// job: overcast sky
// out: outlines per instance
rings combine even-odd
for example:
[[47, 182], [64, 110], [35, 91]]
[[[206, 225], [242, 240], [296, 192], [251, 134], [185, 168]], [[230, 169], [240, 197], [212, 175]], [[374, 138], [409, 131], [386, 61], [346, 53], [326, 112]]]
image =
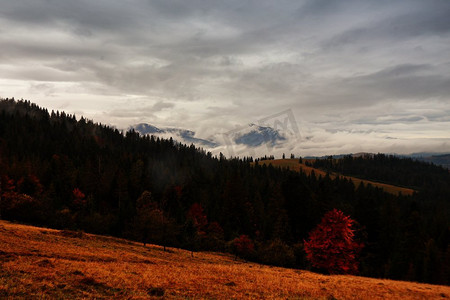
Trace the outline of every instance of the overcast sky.
[[24, 98], [50, 109], [59, 109], [121, 128], [143, 122], [160, 127], [169, 126], [194, 130], [202, 138], [217, 137], [235, 128], [287, 110], [292, 112], [299, 131], [298, 139], [286, 149], [270, 149], [275, 152], [290, 151], [300, 155], [318, 155], [366, 151], [407, 153], [423, 151], [450, 152], [450, 0], [349, 1], [313, 0], [308, 1], [290, 0], [265, 1], [137, 0], [0, 0], [0, 97]]

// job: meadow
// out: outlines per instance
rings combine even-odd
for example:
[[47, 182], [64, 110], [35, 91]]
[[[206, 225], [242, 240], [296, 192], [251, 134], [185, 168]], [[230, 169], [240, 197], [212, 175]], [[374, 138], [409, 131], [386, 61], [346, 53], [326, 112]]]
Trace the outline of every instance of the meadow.
[[[312, 163], [314, 159], [304, 159], [301, 164], [298, 159], [277, 159], [275, 160], [263, 160], [258, 163], [260, 164], [271, 165], [275, 167], [287, 168], [288, 169], [299, 172], [301, 170], [309, 175], [313, 170], [317, 177], [320, 176], [324, 177], [327, 173], [324, 171], [307, 165], [304, 163], [308, 161]], [[397, 186], [358, 178], [350, 176], [345, 176], [341, 174], [333, 173], [328, 174], [332, 180], [338, 176], [341, 178], [345, 178], [352, 181], [357, 188], [361, 182], [365, 185], [369, 184], [375, 187], [381, 188], [386, 192], [396, 195], [400, 193], [404, 195], [412, 195], [415, 191], [412, 189]]]
[[0, 220], [0, 298], [26, 299], [33, 298], [48, 299], [52, 298], [69, 299], [83, 298], [91, 299], [279, 299], [450, 299], [450, 287], [410, 282], [376, 279], [354, 276], [332, 275], [323, 275], [303, 270], [280, 268], [237, 260], [232, 255], [219, 253], [197, 252], [192, 256], [189, 251], [171, 248], [165, 253], [160, 245], [146, 245], [127, 240], [78, 232], [49, 229], [16, 224]]

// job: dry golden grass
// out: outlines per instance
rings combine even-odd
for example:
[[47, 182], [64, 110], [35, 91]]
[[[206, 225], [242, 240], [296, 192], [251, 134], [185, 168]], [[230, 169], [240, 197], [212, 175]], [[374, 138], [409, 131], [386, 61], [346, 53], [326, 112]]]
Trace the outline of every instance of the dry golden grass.
[[[317, 177], [320, 175], [325, 176], [327, 172], [305, 165], [304, 163], [300, 164], [298, 159], [278, 159], [276, 160], [266, 160], [258, 162], [261, 164], [271, 164], [275, 167], [289, 168], [290, 170], [299, 171], [302, 169], [305, 173], [310, 174], [313, 169]], [[365, 185], [370, 184], [377, 187], [381, 188], [385, 191], [392, 194], [396, 194], [401, 193], [404, 195], [411, 195], [414, 193], [414, 189], [405, 188], [397, 186], [375, 182], [373, 181], [365, 180], [354, 177], [349, 176], [345, 176], [338, 174], [334, 173], [330, 173], [330, 177], [333, 179], [337, 176], [344, 178], [351, 179], [356, 187], [362, 182]], [[307, 161], [313, 162], [313, 158]], [[304, 162], [307, 160], [303, 160]]]
[[273, 267], [239, 261], [235, 261], [231, 255], [215, 253], [197, 253], [192, 257], [189, 251], [171, 248], [169, 252], [164, 252], [161, 247], [154, 245], [144, 247], [140, 244], [122, 239], [86, 234], [79, 235], [68, 232], [22, 225], [0, 221], [0, 299], [56, 298], [71, 299], [77, 298], [116, 299], [146, 299], [150, 298], [185, 299], [384, 299], [439, 299], [450, 298], [450, 287], [399, 281], [383, 280], [352, 276], [325, 276], [306, 271]]

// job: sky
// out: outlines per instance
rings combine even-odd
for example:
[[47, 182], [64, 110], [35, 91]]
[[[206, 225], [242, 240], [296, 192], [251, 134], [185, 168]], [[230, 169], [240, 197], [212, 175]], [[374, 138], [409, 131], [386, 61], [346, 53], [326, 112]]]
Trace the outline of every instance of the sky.
[[138, 123], [147, 123], [160, 127], [176, 127], [195, 131], [197, 137], [217, 140], [250, 123], [260, 124], [263, 119], [269, 127], [277, 117], [295, 127], [295, 138], [279, 147], [258, 149], [257, 154], [278, 154], [286, 152], [304, 156], [364, 152], [406, 153], [421, 152], [450, 152], [450, 0], [389, 0], [279, 0], [275, 1], [127, 0], [117, 1], [95, 0], [0, 0], [0, 98], [26, 99], [48, 109], [62, 110], [122, 129]]

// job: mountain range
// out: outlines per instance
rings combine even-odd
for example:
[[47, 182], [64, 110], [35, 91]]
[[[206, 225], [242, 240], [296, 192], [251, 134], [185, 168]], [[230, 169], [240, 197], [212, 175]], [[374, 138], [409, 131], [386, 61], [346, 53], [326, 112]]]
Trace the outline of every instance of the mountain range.
[[[240, 145], [252, 148], [258, 147], [264, 144], [272, 146], [281, 145], [288, 141], [288, 137], [279, 131], [269, 126], [262, 126], [252, 123], [242, 127], [235, 129], [223, 134], [205, 138], [196, 137], [196, 132], [191, 130], [167, 127], [168, 128], [160, 128], [147, 123], [140, 123], [129, 127], [142, 135], [152, 135], [166, 138], [171, 137], [177, 141], [186, 144], [193, 144], [199, 147], [203, 147], [209, 149], [213, 149], [220, 146], [228, 146], [231, 144]], [[405, 155], [398, 155], [398, 156], [410, 158], [421, 161], [428, 162], [450, 169], [450, 153], [443, 153], [421, 152], [419, 153], [413, 153]], [[356, 153], [352, 156], [370, 155], [372, 153]], [[332, 156], [335, 158], [340, 158], [349, 154], [341, 154]], [[305, 157], [308, 158], [324, 158], [322, 157]]]
[[285, 136], [277, 130], [267, 126], [260, 126], [252, 123], [247, 126], [244, 126], [220, 135], [207, 138], [202, 138], [196, 137], [196, 132], [189, 130], [177, 128], [161, 128], [145, 123], [140, 123], [129, 127], [142, 135], [153, 135], [167, 138], [169, 136], [179, 142], [187, 144], [194, 144], [199, 147], [214, 148], [220, 146], [226, 146], [230, 143], [238, 145], [242, 145], [250, 147], [257, 147], [263, 144], [269, 144], [270, 146], [274, 146], [288, 140]]
[[428, 153], [423, 153], [423, 155], [418, 155], [422, 153], [417, 153], [412, 157], [420, 161], [428, 162], [433, 163], [437, 165], [440, 165], [448, 169], [450, 169], [450, 154], [446, 154]]
[[159, 128], [149, 124], [145, 123], [141, 123], [130, 127], [129, 129], [133, 129], [142, 135], [166, 136], [170, 136], [179, 142], [187, 144], [194, 144], [198, 146], [201, 146], [209, 148], [215, 148], [219, 144], [214, 141], [195, 137], [195, 132], [190, 130], [175, 128]]

